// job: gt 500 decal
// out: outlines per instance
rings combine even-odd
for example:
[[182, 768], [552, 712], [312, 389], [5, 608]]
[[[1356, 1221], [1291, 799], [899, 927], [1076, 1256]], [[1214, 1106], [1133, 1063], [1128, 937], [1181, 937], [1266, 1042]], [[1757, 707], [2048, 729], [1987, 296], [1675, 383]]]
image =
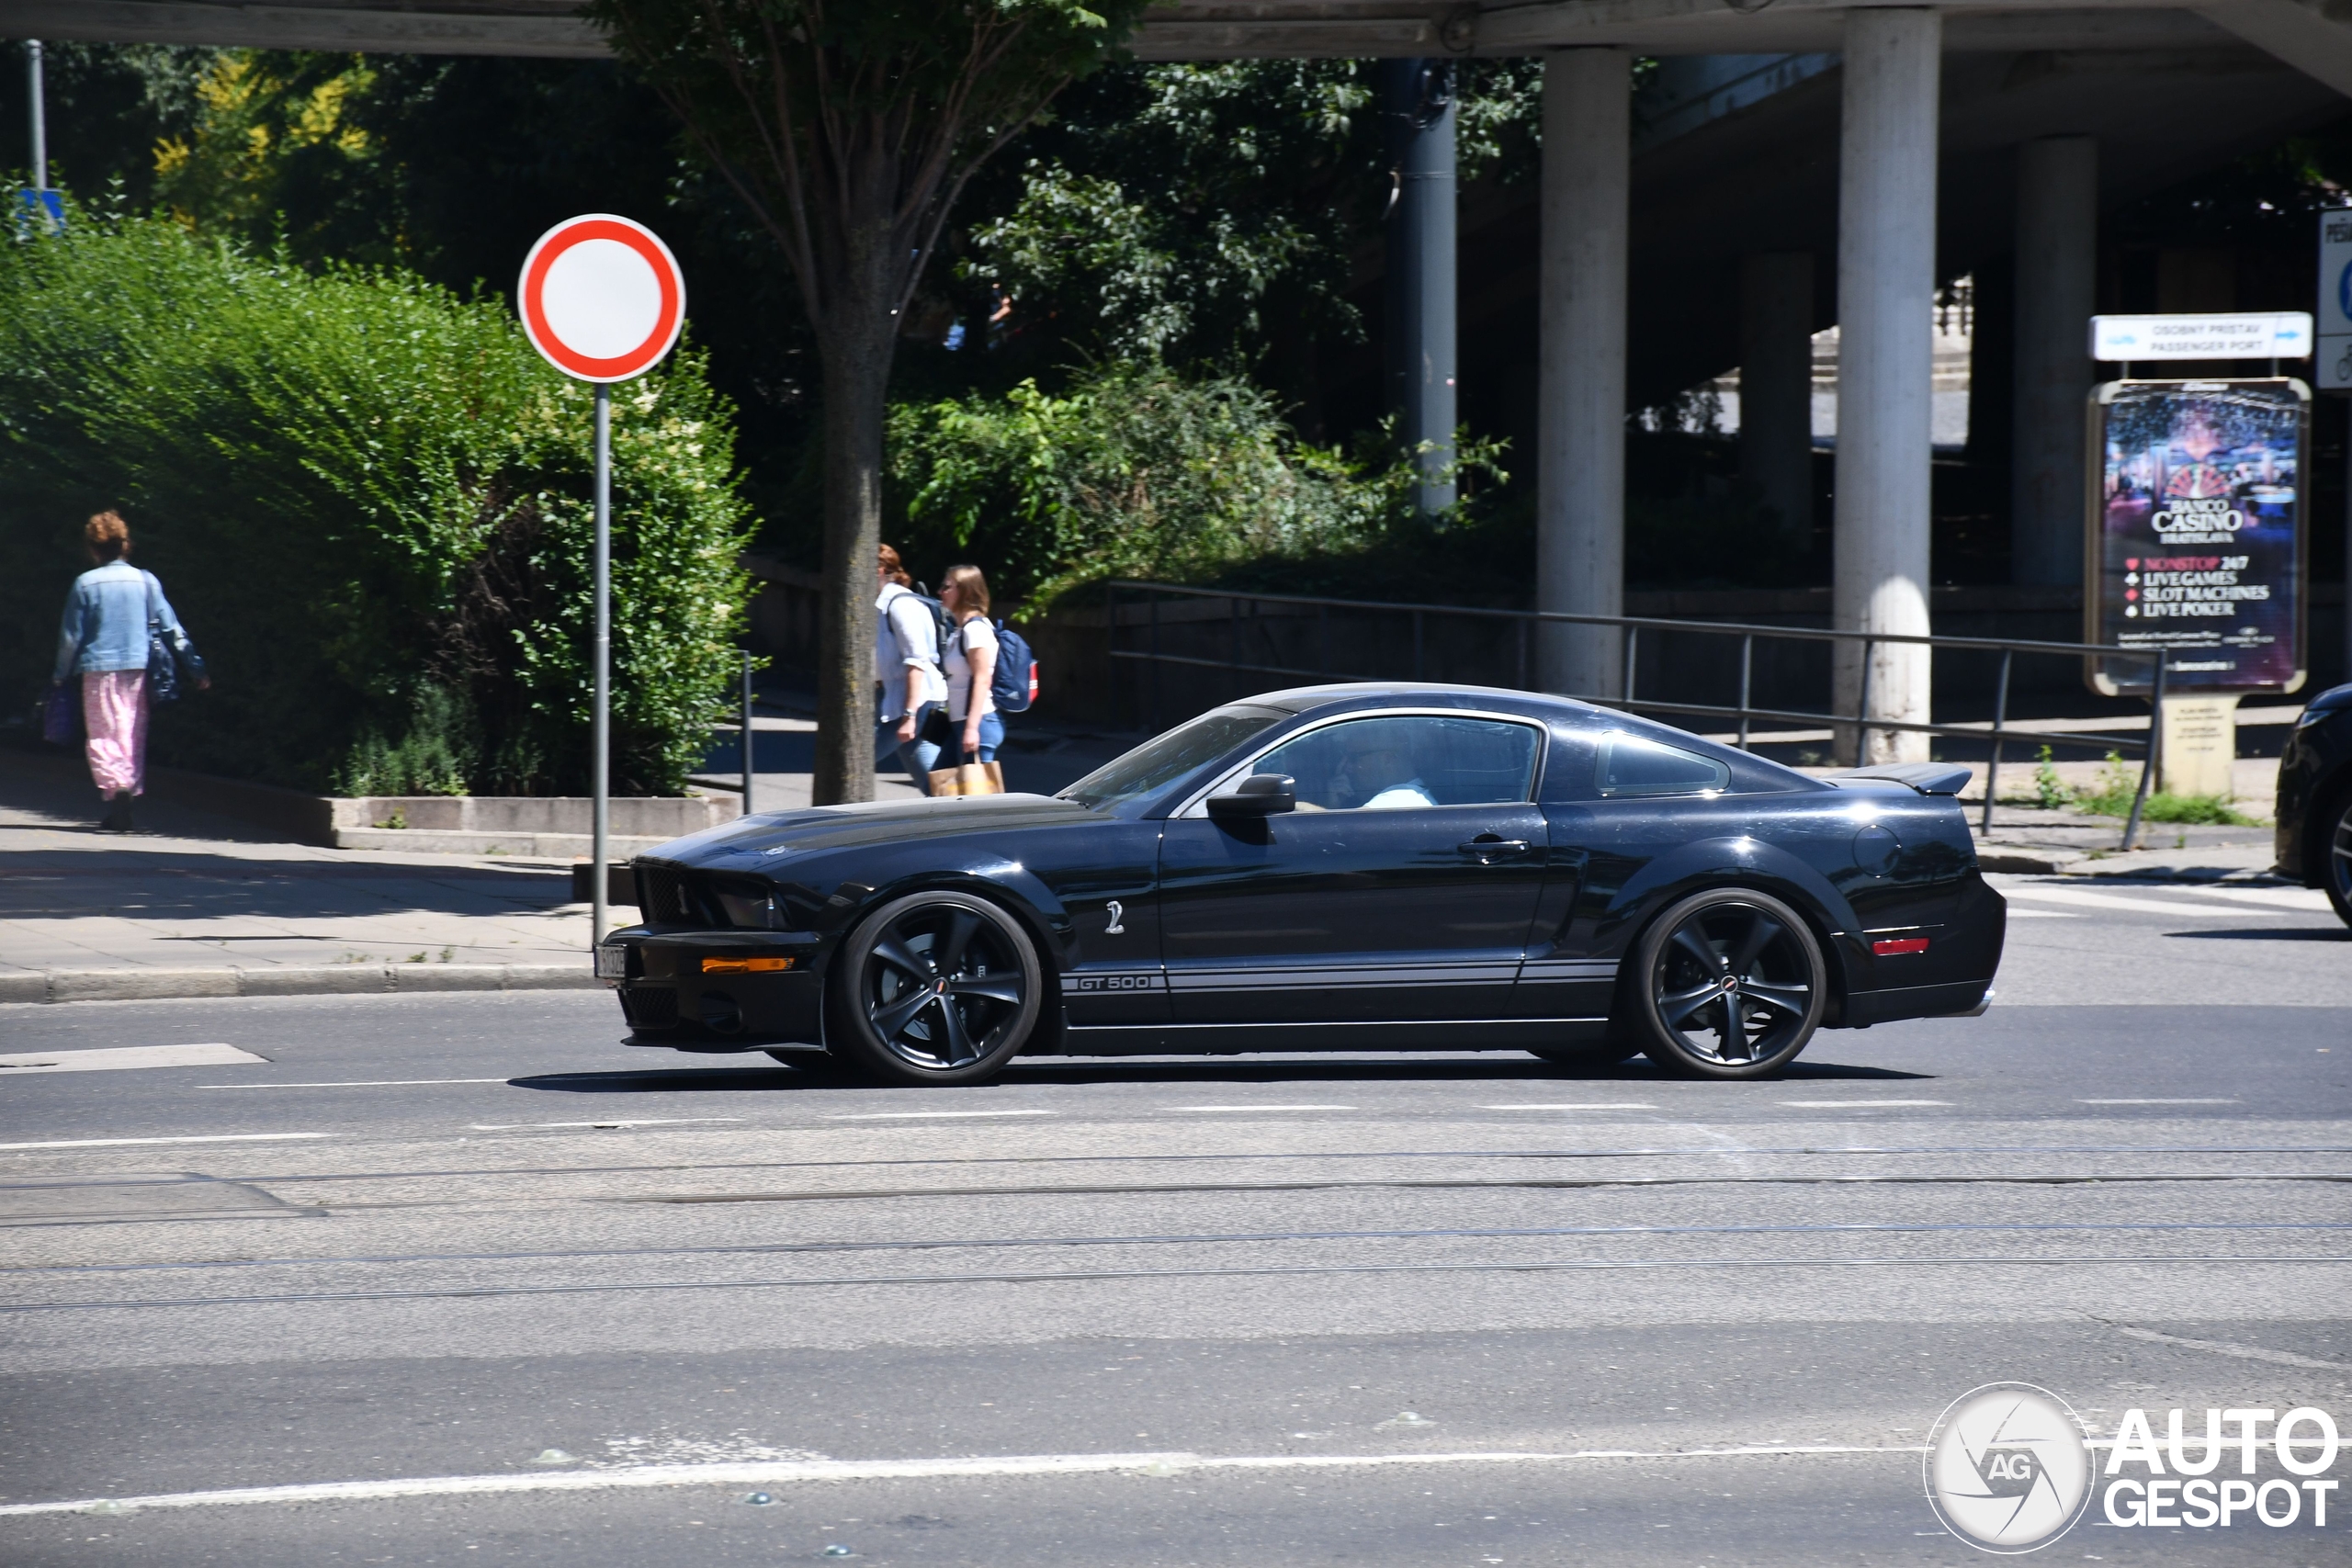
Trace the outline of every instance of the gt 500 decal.
[[1156, 973], [1131, 973], [1127, 974], [1091, 974], [1065, 976], [1062, 987], [1066, 993], [1091, 994], [1163, 989], [1163, 978]]

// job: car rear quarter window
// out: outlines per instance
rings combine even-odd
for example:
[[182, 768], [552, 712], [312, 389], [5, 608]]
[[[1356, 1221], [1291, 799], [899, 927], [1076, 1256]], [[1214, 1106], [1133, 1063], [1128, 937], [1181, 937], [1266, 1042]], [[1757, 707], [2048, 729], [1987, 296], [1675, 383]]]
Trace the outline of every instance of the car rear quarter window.
[[1599, 737], [1596, 775], [1599, 794], [1605, 798], [1705, 795], [1722, 792], [1730, 786], [1730, 769], [1723, 761], [1646, 737], [1614, 729]]

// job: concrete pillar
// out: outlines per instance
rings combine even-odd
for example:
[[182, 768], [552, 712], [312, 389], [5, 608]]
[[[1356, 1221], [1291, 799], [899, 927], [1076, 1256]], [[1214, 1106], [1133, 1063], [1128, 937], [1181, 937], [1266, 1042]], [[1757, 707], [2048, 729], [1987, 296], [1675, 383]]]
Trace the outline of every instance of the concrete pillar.
[[1811, 343], [1814, 288], [1813, 256], [1806, 252], [1752, 254], [1744, 259], [1741, 280], [1740, 445], [1741, 477], [1779, 516], [1781, 537], [1799, 551], [1810, 536], [1813, 516], [1811, 436]]
[[[1630, 161], [1630, 55], [1613, 49], [1575, 49], [1548, 53], [1544, 84], [1538, 427], [1538, 607], [1551, 611], [1609, 615], [1623, 614], [1626, 344]], [[1539, 683], [1544, 691], [1573, 695], [1612, 695], [1622, 692], [1622, 634], [1616, 628], [1545, 626], [1539, 639]]]
[[[1934, 11], [1905, 8], [1850, 10], [1845, 23], [1838, 259], [1839, 391], [1835, 493], [1833, 620], [1838, 628], [1924, 635], [1929, 628], [1932, 344], [1941, 21]], [[1921, 722], [1928, 719], [1930, 660], [1925, 648], [1880, 644], [1871, 653], [1866, 714], [1875, 717]], [[1880, 731], [1871, 735], [1869, 761], [1927, 760], [1928, 737]], [[1858, 645], [1841, 648], [1837, 669], [1839, 710], [1853, 712], [1864, 674]], [[1854, 738], [1841, 734], [1840, 750], [1853, 755]]]
[[2095, 308], [2098, 150], [2093, 137], [2069, 136], [2028, 141], [2018, 149], [2011, 486], [2012, 579], [2018, 584], [2077, 586], [2083, 583], [2086, 397], [2095, 373], [2086, 351], [2087, 321]]
[[1409, 447], [1424, 447], [1417, 509], [1424, 517], [1444, 511], [1455, 502], [1456, 485], [1438, 477], [1451, 465], [1456, 416], [1456, 236], [1455, 112], [1450, 61], [1398, 58], [1379, 63], [1382, 111], [1396, 195], [1386, 220], [1386, 333], [1390, 405], [1398, 416], [1398, 434]]

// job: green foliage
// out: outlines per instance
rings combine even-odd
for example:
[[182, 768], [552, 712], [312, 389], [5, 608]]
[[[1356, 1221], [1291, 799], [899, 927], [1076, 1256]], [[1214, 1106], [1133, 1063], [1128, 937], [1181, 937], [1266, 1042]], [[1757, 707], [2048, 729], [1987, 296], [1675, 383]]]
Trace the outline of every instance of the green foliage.
[[[921, 560], [951, 554], [984, 561], [1003, 595], [1041, 604], [1082, 581], [1114, 576], [1192, 579], [1254, 558], [1347, 554], [1385, 538], [1408, 519], [1417, 470], [1382, 438], [1354, 457], [1301, 443], [1283, 422], [1271, 393], [1243, 378], [1187, 378], [1151, 360], [1114, 362], [1078, 372], [1067, 395], [1053, 396], [1026, 381], [1001, 399], [982, 395], [894, 409], [890, 427], [890, 471], [910, 528], [904, 537]], [[1465, 442], [1456, 468], [1498, 475], [1492, 443]]]
[[[2225, 795], [2184, 795], [2159, 791], [2151, 793], [2143, 806], [2143, 819], [2151, 822], [2237, 826], [2258, 826], [2256, 819], [2234, 811]], [[2119, 754], [2110, 750], [2093, 786], [2072, 792], [2072, 805], [2083, 812], [2113, 817], [2127, 817], [2139, 786], [2140, 770], [2125, 762]]]
[[[138, 562], [157, 571], [212, 668], [213, 690], [159, 716], [158, 759], [307, 788], [396, 780], [401, 787], [571, 794], [586, 782], [590, 647], [591, 391], [543, 365], [505, 312], [395, 274], [341, 269], [317, 276], [157, 220], [75, 208], [64, 236], [0, 241], [0, 536], [18, 568], [0, 588], [0, 682], [24, 695], [48, 678], [55, 609], [76, 570], [79, 521], [100, 507], [119, 506], [132, 523]], [[734, 563], [746, 519], [733, 488], [729, 410], [704, 381], [699, 355], [684, 354], [665, 372], [615, 389], [615, 773], [621, 793], [674, 792], [727, 705], [747, 583]]]
[[2053, 751], [2050, 745], [2044, 744], [2039, 748], [2034, 780], [2037, 805], [2042, 809], [2052, 810], [2062, 809], [2070, 804], [2072, 795], [2056, 771]]

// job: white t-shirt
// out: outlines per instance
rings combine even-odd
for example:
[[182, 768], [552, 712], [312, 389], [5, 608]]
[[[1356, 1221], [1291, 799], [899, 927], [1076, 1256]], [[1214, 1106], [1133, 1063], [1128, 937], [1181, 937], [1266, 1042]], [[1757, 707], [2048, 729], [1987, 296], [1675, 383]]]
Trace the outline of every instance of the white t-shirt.
[[875, 678], [882, 686], [877, 718], [895, 721], [907, 713], [905, 670], [910, 666], [922, 670], [922, 702], [944, 702], [946, 689], [940, 674], [936, 627], [930, 611], [910, 589], [893, 582], [885, 587], [876, 601], [877, 616], [874, 660]]
[[1433, 807], [1437, 804], [1419, 778], [1414, 778], [1404, 783], [1387, 787], [1364, 803], [1359, 809], [1372, 810], [1414, 808]]
[[[946, 675], [950, 719], [959, 724], [967, 718], [973, 688], [973, 666], [969, 659], [975, 650], [984, 648], [1000, 656], [997, 634], [986, 616], [975, 615], [960, 624], [956, 643], [943, 661]], [[983, 715], [994, 711], [990, 692], [984, 686], [980, 689], [978, 712]]]

